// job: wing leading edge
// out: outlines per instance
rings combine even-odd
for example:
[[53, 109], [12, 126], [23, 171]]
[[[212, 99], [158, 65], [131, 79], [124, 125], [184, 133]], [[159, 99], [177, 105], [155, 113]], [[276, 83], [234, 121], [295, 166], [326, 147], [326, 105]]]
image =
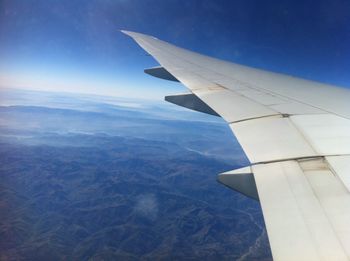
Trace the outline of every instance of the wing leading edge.
[[[350, 227], [347, 223], [350, 219], [350, 105], [350, 92], [344, 88], [326, 85], [275, 73], [268, 72], [215, 59], [180, 48], [150, 36], [132, 32], [122, 31], [134, 39], [137, 43], [157, 60], [168, 75], [160, 78], [176, 79], [185, 85], [192, 94], [170, 98], [180, 105], [186, 101], [188, 108], [202, 108], [197, 110], [219, 115], [228, 123], [251, 163], [250, 167], [221, 174], [218, 179], [228, 186], [254, 198], [259, 197], [262, 208], [274, 260], [350, 260]], [[187, 103], [192, 97], [195, 102]]]

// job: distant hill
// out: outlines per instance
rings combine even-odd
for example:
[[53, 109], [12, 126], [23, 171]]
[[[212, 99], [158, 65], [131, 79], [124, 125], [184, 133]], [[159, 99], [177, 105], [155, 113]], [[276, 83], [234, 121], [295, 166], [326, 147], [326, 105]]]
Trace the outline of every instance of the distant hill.
[[[216, 182], [216, 174], [245, 165], [247, 161], [226, 126], [218, 122], [203, 122], [157, 117], [148, 111], [115, 107], [94, 106], [94, 110], [67, 108], [49, 108], [42, 105], [22, 104], [0, 107], [0, 260], [270, 260], [271, 256], [260, 207], [258, 203], [224, 187]], [[166, 115], [165, 110], [159, 114]]]

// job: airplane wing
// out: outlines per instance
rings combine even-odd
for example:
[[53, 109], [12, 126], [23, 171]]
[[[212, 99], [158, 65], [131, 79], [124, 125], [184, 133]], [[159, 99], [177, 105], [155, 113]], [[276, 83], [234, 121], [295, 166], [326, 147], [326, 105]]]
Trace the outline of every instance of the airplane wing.
[[122, 31], [130, 36], [144, 49], [158, 61], [161, 66], [145, 70], [145, 72], [160, 78], [181, 82], [189, 89], [189, 93], [165, 97], [166, 100], [185, 107], [215, 115], [220, 115], [229, 125], [250, 161], [250, 166], [220, 174], [218, 179], [224, 184], [249, 196], [260, 200], [274, 260], [350, 260], [350, 90], [346, 89], [261, 70], [223, 61], [180, 48], [150, 36], [134, 32]]

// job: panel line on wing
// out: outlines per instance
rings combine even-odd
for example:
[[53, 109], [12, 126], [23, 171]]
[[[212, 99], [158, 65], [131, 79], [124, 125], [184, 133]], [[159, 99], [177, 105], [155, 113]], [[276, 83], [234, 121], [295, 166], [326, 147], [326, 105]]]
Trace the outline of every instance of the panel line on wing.
[[[348, 260], [348, 255], [346, 247], [344, 245], [345, 239], [339, 237], [338, 231], [340, 224], [336, 213], [330, 211], [330, 205], [319, 199], [322, 192], [325, 198], [330, 199], [334, 189], [340, 184], [338, 179], [336, 179], [328, 169], [323, 170], [318, 168], [320, 160], [317, 159], [309, 162], [308, 170], [303, 170], [298, 161], [290, 161], [259, 165], [252, 167], [261, 203], [272, 250], [273, 256], [275, 260]], [[323, 188], [318, 185], [323, 179], [331, 179], [335, 186], [331, 185]], [[345, 195], [344, 190], [339, 193], [347, 197], [347, 203], [350, 197]], [[311, 168], [313, 163], [315, 168]]]
[[[173, 58], [169, 60], [180, 59], [183, 61], [182, 66], [181, 65], [182, 70], [186, 70], [192, 73], [196, 73], [191, 68], [201, 68], [198, 70], [203, 72], [208, 71], [214, 73], [222, 76], [220, 77], [231, 79], [229, 80], [238, 82], [247, 88], [261, 92], [263, 90], [268, 93], [273, 95], [282, 97], [289, 100], [296, 102], [298, 104], [302, 104], [306, 106], [311, 107], [318, 111], [318, 113], [323, 112], [334, 113], [329, 111], [328, 111], [316, 106], [301, 101], [275, 92], [259, 86], [255, 86], [250, 83], [237, 79], [227, 75], [222, 74], [212, 69], [213, 68], [203, 67], [202, 65], [195, 63], [190, 60], [186, 59], [185, 57], [181, 56], [180, 57], [168, 49], [169, 44], [158, 39], [157, 42], [160, 42], [162, 46], [157, 46], [156, 50], [159, 52], [170, 54]], [[191, 53], [197, 57], [200, 57], [200, 55], [190, 51], [174, 46], [170, 46], [177, 50], [180, 49], [180, 51], [185, 52]], [[153, 54], [160, 64], [164, 66], [160, 57], [157, 58], [158, 54]], [[179, 79], [182, 83], [181, 77], [177, 75], [174, 76]], [[184, 84], [191, 89], [190, 85], [186, 84], [186, 79]], [[183, 65], [184, 63], [191, 66], [184, 67]], [[168, 68], [171, 73], [176, 74], [176, 72], [172, 72], [170, 68]], [[207, 79], [202, 75], [201, 75], [202, 79]], [[168, 48], [163, 48], [165, 44]], [[171, 68], [173, 66], [169, 63]], [[151, 48], [152, 45], [148, 44]], [[211, 58], [207, 57], [210, 59], [213, 59]], [[254, 69], [258, 71], [260, 70]]]

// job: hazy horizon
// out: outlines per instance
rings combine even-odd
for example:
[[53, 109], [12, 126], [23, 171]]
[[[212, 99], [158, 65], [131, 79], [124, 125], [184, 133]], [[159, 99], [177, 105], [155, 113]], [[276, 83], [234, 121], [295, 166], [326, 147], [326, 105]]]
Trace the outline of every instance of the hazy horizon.
[[0, 4], [0, 86], [47, 91], [86, 93], [100, 95], [143, 98], [161, 100], [166, 95], [182, 92], [186, 89], [181, 84], [159, 80], [144, 74], [143, 69], [159, 65], [128, 37], [120, 32], [121, 29], [146, 33], [179, 46], [221, 59], [341, 86], [350, 86], [350, 78], [348, 71], [350, 60], [348, 25], [349, 21], [348, 12], [350, 4], [341, 0], [329, 2], [321, 0], [316, 6], [311, 0], [301, 3], [293, 1], [272, 1], [268, 5], [259, 1], [248, 2], [244, 1], [164, 1], [156, 0], [138, 1], [134, 0], [126, 1], [95, 0], [91, 1], [60, 1], [56, 2], [40, 0], [4, 0]]

